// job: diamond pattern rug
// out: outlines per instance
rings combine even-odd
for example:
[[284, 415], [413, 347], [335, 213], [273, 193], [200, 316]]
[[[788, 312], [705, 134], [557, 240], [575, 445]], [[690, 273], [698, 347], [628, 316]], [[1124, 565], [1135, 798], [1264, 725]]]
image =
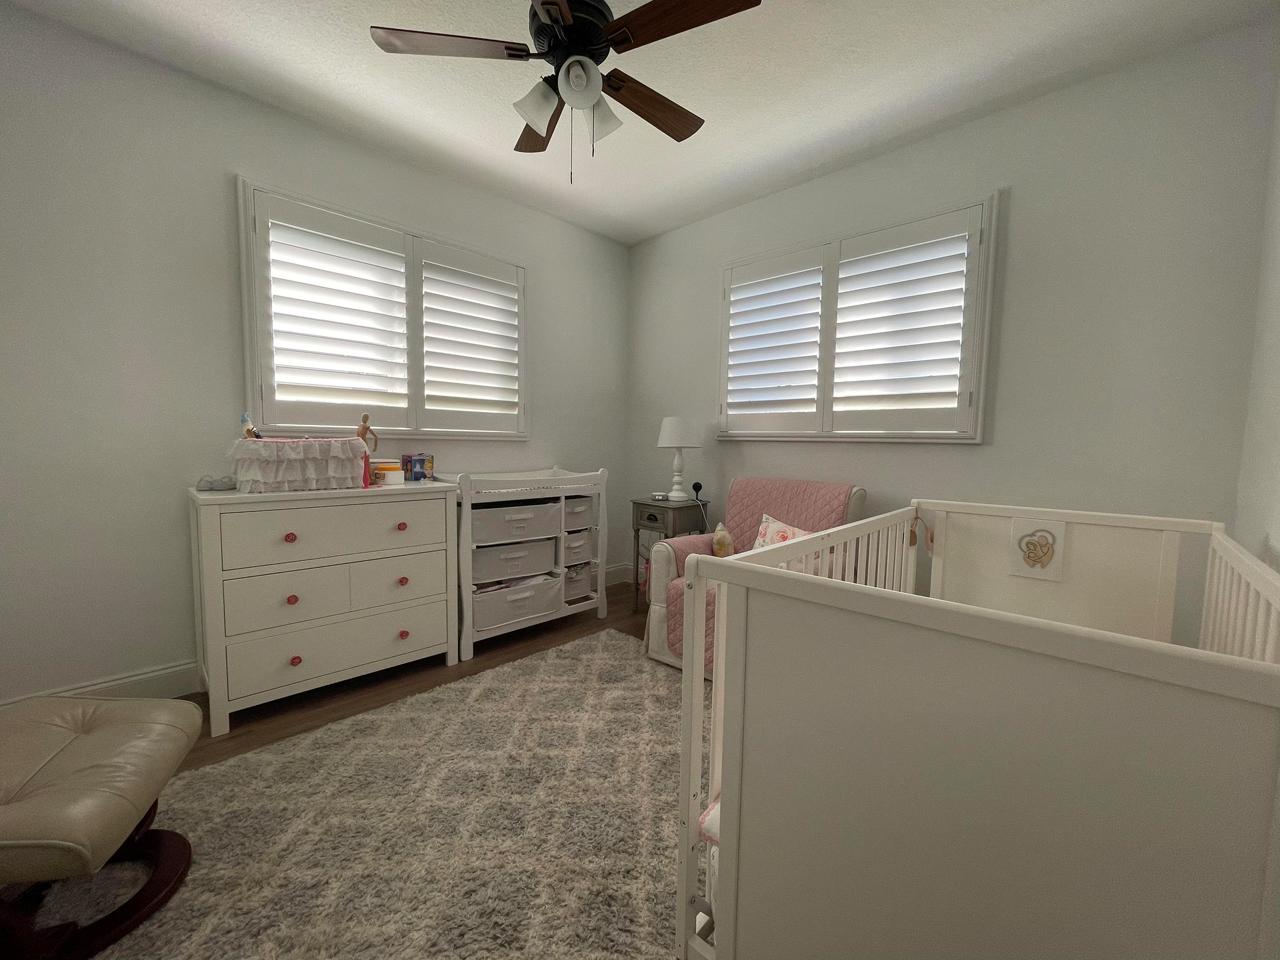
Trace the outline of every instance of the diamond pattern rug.
[[[674, 935], [679, 747], [680, 674], [645, 657], [638, 639], [608, 630], [175, 778], [162, 796], [158, 824], [183, 832], [196, 853], [187, 883], [163, 910], [105, 954], [104, 960], [385, 958], [575, 960], [668, 957]], [[122, 885], [120, 866], [57, 890], [46, 909], [51, 915]]]

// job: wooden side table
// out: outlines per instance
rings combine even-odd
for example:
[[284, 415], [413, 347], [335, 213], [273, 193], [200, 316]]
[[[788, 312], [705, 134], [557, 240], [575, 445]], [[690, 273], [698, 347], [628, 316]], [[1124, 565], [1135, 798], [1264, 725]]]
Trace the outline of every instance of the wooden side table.
[[640, 534], [643, 529], [658, 532], [662, 540], [684, 535], [707, 532], [705, 512], [709, 507], [709, 501], [657, 501], [647, 498], [632, 499], [633, 509], [633, 611], [638, 611], [640, 591], [639, 582], [640, 548]]

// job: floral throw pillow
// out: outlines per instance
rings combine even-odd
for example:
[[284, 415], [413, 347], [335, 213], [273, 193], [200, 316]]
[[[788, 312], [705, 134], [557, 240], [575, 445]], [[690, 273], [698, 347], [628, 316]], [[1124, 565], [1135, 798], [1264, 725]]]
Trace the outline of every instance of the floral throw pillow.
[[806, 535], [810, 532], [783, 523], [766, 514], [764, 514], [755, 544], [755, 548], [783, 543]]

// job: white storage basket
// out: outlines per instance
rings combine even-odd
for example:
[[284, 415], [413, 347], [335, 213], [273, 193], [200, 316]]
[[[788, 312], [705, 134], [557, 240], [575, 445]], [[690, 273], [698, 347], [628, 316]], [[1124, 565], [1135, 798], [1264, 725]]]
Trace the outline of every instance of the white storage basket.
[[364, 459], [368, 451], [364, 441], [357, 437], [323, 439], [238, 439], [227, 454], [235, 461], [236, 489], [242, 493], [274, 493], [278, 492], [361, 488], [364, 481]]

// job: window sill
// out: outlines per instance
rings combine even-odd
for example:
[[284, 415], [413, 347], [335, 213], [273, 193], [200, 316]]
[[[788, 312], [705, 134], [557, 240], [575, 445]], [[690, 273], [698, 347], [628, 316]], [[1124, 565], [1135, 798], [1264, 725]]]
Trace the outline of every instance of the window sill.
[[753, 433], [721, 431], [714, 438], [718, 441], [814, 442], [825, 443], [904, 443], [957, 444], [976, 445], [982, 443], [981, 437], [968, 435], [889, 433], [881, 434], [792, 433], [769, 432]]
[[[530, 439], [527, 433], [488, 431], [469, 431], [429, 430], [394, 428], [381, 428], [374, 424], [374, 430], [380, 439], [430, 439], [485, 440], [512, 442], [526, 442]], [[269, 437], [326, 437], [353, 436], [356, 432], [355, 428], [331, 427], [305, 427], [269, 424], [260, 426], [261, 433]]]

